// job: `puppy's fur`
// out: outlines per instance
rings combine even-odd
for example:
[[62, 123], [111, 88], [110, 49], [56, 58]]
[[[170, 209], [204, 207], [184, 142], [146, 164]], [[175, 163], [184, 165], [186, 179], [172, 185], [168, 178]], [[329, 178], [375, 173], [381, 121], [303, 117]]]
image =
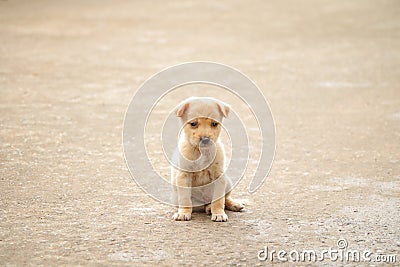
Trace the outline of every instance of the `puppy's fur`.
[[[179, 221], [191, 220], [192, 207], [192, 203], [196, 198], [204, 203], [204, 208], [207, 214], [211, 214], [211, 220], [221, 222], [225, 222], [228, 218], [224, 210], [225, 208], [232, 211], [241, 211], [244, 207], [244, 205], [233, 200], [230, 195], [231, 185], [229, 178], [224, 175], [224, 164], [225, 154], [222, 143], [219, 140], [222, 119], [228, 117], [230, 109], [229, 106], [222, 102], [213, 98], [199, 97], [193, 97], [187, 99], [180, 104], [176, 111], [176, 115], [181, 118], [183, 126], [180, 137], [178, 146], [181, 156], [188, 160], [191, 165], [195, 164], [201, 157], [208, 162], [210, 162], [209, 166], [199, 171], [192, 171], [186, 168], [184, 170], [172, 167], [171, 180], [173, 187], [173, 194], [175, 202], [178, 206], [178, 212], [173, 215], [173, 219]], [[216, 155], [214, 159], [209, 157]], [[211, 145], [214, 141], [215, 146]]]

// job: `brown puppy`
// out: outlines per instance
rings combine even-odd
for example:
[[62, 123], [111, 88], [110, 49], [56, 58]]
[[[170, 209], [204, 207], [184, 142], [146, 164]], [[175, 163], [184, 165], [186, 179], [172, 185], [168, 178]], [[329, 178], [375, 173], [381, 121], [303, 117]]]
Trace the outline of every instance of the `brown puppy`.
[[225, 208], [232, 211], [241, 211], [244, 207], [244, 205], [235, 201], [230, 197], [231, 183], [228, 177], [224, 176], [224, 164], [225, 154], [222, 143], [219, 140], [222, 119], [227, 117], [230, 110], [229, 106], [222, 102], [213, 98], [199, 97], [193, 97], [187, 99], [181, 103], [176, 111], [176, 115], [181, 118], [183, 126], [180, 136], [178, 147], [180, 154], [178, 167], [172, 167], [171, 178], [173, 186], [174, 200], [178, 207], [178, 212], [173, 215], [174, 220], [182, 221], [191, 220], [192, 207], [196, 205], [192, 202], [203, 203], [206, 212], [212, 214], [211, 220], [222, 222], [227, 221], [228, 218], [224, 210]]

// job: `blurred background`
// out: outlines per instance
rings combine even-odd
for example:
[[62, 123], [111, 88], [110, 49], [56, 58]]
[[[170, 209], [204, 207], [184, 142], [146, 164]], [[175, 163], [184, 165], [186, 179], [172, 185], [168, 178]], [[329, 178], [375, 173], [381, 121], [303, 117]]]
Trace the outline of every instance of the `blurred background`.
[[[380, 254], [399, 254], [400, 241], [400, 30], [400, 1], [195, 1], [62, 1], [39, 0], [33, 1], [0, 1], [0, 265], [155, 265], [187, 264], [192, 265], [260, 265], [256, 253], [267, 244], [272, 248], [289, 250], [297, 248], [320, 249], [335, 247], [339, 238], [346, 238], [350, 249], [369, 249]], [[195, 214], [191, 222], [171, 222], [173, 210], [145, 195], [131, 178], [124, 162], [121, 137], [124, 114], [131, 98], [141, 83], [158, 71], [179, 63], [198, 60], [219, 62], [237, 68], [251, 78], [262, 90], [270, 105], [276, 124], [276, 156], [271, 172], [262, 188], [254, 194], [249, 194], [245, 183], [239, 184], [233, 195], [247, 202], [246, 212], [228, 214], [230, 220], [224, 224], [213, 223], [204, 213]], [[167, 100], [159, 108], [170, 108]]]

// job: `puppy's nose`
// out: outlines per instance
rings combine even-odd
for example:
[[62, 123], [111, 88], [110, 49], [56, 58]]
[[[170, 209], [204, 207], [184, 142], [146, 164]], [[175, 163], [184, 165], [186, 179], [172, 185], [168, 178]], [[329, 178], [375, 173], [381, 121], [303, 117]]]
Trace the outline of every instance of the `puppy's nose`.
[[210, 138], [206, 137], [202, 137], [201, 136], [200, 141], [203, 145], [207, 145], [210, 141]]

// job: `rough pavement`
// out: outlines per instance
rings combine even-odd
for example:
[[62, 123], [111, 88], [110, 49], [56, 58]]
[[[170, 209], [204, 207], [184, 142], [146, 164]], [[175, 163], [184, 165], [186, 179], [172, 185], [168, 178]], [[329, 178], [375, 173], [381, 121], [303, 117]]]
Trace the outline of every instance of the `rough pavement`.
[[[257, 252], [265, 246], [279, 250], [336, 248], [339, 238], [345, 238], [350, 249], [369, 249], [378, 254], [395, 254], [400, 261], [400, 35], [399, 1], [217, 1], [62, 1], [0, 1], [0, 264], [5, 265], [155, 265], [252, 265], [269, 263], [257, 260]], [[247, 201], [246, 211], [241, 213], [228, 212], [228, 223], [212, 223], [205, 213], [195, 213], [191, 222], [171, 222], [173, 209], [157, 202], [143, 193], [132, 180], [124, 162], [121, 136], [124, 113], [131, 97], [142, 82], [155, 73], [171, 65], [196, 60], [221, 62], [241, 70], [258, 84], [269, 102], [276, 122], [277, 144], [275, 161], [265, 184], [255, 195], [247, 193], [247, 179], [236, 188], [233, 195]], [[327, 259], [319, 264], [338, 264]]]

